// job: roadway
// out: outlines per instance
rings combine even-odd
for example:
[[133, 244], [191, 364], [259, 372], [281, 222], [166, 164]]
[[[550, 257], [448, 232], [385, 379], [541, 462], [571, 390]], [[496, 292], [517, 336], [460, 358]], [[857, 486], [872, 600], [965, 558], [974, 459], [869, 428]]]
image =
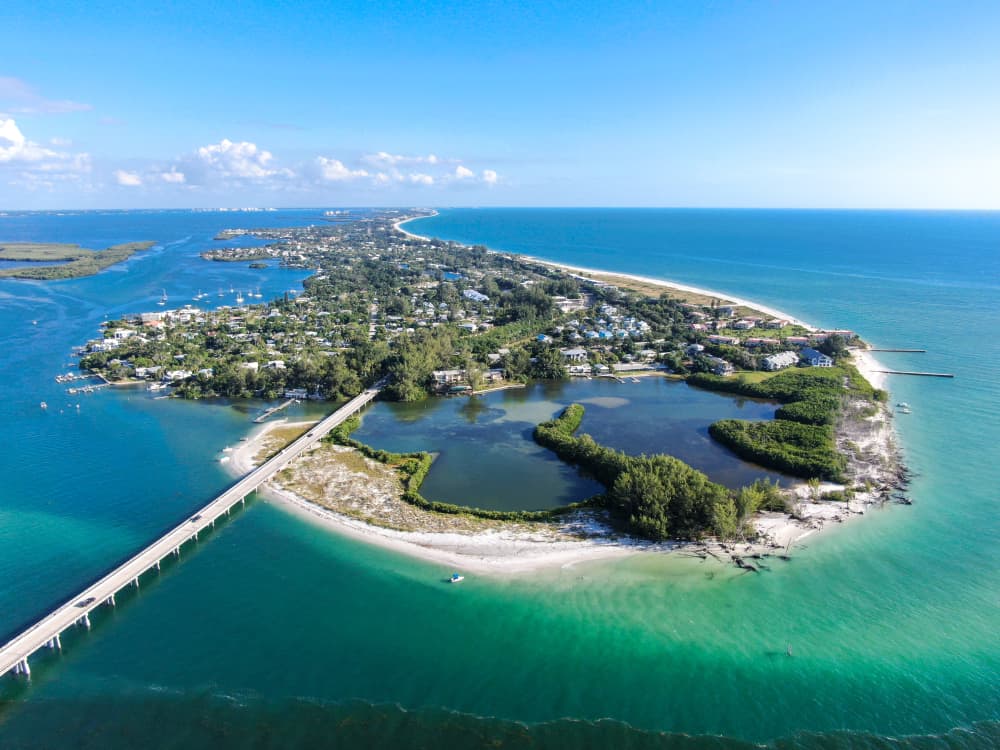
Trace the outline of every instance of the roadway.
[[51, 612], [8, 642], [0, 650], [0, 676], [12, 670], [30, 675], [28, 657], [43, 647], [61, 648], [59, 637], [64, 630], [78, 623], [90, 628], [89, 613], [106, 603], [114, 604], [114, 595], [128, 585], [138, 586], [140, 577], [153, 568], [159, 569], [162, 560], [172, 554], [179, 555], [183, 544], [198, 537], [198, 533], [209, 527], [274, 475], [373, 400], [379, 394], [380, 386], [365, 391], [319, 422], [312, 429], [241, 479], [213, 500], [121, 565]]

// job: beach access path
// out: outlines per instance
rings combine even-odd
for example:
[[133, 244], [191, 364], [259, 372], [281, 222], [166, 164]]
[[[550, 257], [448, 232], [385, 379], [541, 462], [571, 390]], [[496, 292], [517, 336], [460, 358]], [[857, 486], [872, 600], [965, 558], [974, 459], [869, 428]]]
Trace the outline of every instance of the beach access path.
[[115, 594], [131, 584], [138, 587], [140, 577], [153, 568], [159, 569], [162, 560], [172, 554], [179, 556], [182, 545], [198, 538], [199, 532], [212, 525], [261, 485], [318, 442], [331, 431], [363, 408], [377, 396], [381, 389], [381, 383], [363, 392], [317, 424], [307, 433], [290, 444], [276, 455], [249, 473], [220, 495], [125, 562], [13, 638], [0, 649], [0, 676], [12, 670], [16, 673], [30, 676], [29, 657], [43, 647], [61, 649], [60, 633], [79, 623], [90, 628], [89, 613], [104, 604], [115, 605]]

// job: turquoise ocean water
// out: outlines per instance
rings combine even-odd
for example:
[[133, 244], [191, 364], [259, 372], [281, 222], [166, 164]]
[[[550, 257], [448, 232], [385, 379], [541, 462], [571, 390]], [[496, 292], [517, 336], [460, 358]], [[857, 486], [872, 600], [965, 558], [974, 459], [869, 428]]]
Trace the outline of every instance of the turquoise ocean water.
[[[817, 324], [853, 327], [876, 345], [928, 348], [924, 355], [881, 354], [890, 367], [955, 372], [956, 380], [892, 379], [893, 397], [914, 407], [898, 428], [907, 460], [916, 473], [912, 507], [890, 507], [809, 540], [794, 558], [754, 577], [689, 559], [649, 557], [578, 566], [510, 580], [471, 578], [458, 588], [439, 584], [446, 570], [339, 537], [263, 502], [256, 502], [95, 622], [92, 632], [67, 636], [63, 655], [36, 659], [32, 684], [6, 679], [0, 684], [0, 748], [71, 747], [591, 747], [986, 748], [1000, 746], [1000, 633], [997, 502], [1000, 411], [998, 311], [1000, 300], [1000, 214], [935, 213], [508, 209], [451, 211], [408, 225], [410, 230], [588, 266], [674, 279], [755, 299]], [[303, 272], [206, 263], [196, 257], [222, 227], [314, 223], [321, 211], [248, 215], [177, 212], [0, 215], [0, 240], [72, 241], [95, 247], [128, 240], [157, 239], [159, 247], [95, 278], [52, 283], [0, 282], [0, 434], [5, 482], [0, 490], [0, 634], [9, 635], [197, 507], [228, 482], [216, 459], [219, 451], [245, 433], [257, 405], [152, 401], [144, 392], [106, 392], [71, 399], [51, 378], [69, 362], [69, 348], [96, 334], [101, 319], [153, 307], [163, 288], [174, 302], [198, 293], [260, 287], [266, 298], [298, 285]]]

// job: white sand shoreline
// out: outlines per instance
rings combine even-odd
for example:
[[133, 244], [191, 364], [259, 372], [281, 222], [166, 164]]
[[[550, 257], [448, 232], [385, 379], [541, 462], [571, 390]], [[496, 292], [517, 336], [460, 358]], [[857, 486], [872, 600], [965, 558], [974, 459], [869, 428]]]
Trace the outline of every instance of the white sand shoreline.
[[[808, 502], [805, 485], [799, 487], [801, 521], [782, 513], [762, 513], [754, 522], [762, 538], [754, 543], [682, 542], [654, 543], [613, 534], [596, 519], [584, 516], [568, 521], [562, 528], [539, 525], [535, 531], [496, 529], [473, 532], [400, 531], [371, 524], [323, 507], [271, 481], [261, 487], [261, 496], [300, 517], [341, 535], [428, 562], [482, 575], [511, 576], [569, 567], [581, 563], [622, 559], [635, 554], [681, 554], [711, 559], [725, 565], [744, 560], [785, 553], [796, 544], [831, 522], [840, 522], [859, 513], [840, 504]], [[275, 421], [256, 429], [233, 451], [227, 467], [234, 476], [242, 476], [255, 467], [254, 459], [268, 433], [277, 427], [300, 427], [305, 430], [314, 422], [291, 422]], [[566, 532], [582, 530], [589, 535], [575, 540]], [[836, 489], [837, 485], [824, 485], [823, 490]]]
[[438, 215], [438, 211], [434, 210], [433, 213], [422, 215], [409, 217], [401, 219], [393, 224], [394, 229], [395, 229], [406, 236], [421, 241], [430, 241], [429, 237], [416, 234], [403, 229], [403, 225], [411, 221], [424, 218], [429, 218]]
[[[265, 496], [291, 511], [343, 535], [430, 562], [480, 574], [509, 575], [563, 567], [587, 561], [619, 559], [642, 552], [668, 553], [682, 550], [728, 562], [783, 552], [831, 522], [839, 522], [863, 513], [866, 506], [876, 501], [874, 497], [859, 497], [854, 503], [810, 502], [805, 483], [795, 485], [800, 521], [783, 513], [762, 513], [753, 521], [762, 539], [752, 544], [688, 543], [653, 543], [617, 536], [591, 523], [592, 536], [582, 539], [553, 538], [553, 534], [492, 530], [480, 532], [413, 532], [384, 528], [332, 511], [270, 482], [262, 489]], [[779, 310], [730, 295], [660, 279], [551, 262], [528, 256], [519, 257], [574, 273], [602, 274], [622, 277], [671, 289], [711, 296], [790, 321], [813, 331], [818, 329]], [[279, 421], [268, 423], [256, 430], [232, 453], [228, 468], [236, 475], [243, 475], [254, 467], [254, 458], [265, 436], [277, 426], [308, 426], [311, 422], [292, 423]], [[885, 375], [874, 371], [883, 367], [867, 351], [855, 350], [852, 357], [860, 373], [876, 388], [884, 387]], [[428, 239], [404, 230], [401, 225], [421, 217], [403, 218], [393, 226], [404, 235], [421, 240]], [[887, 434], [878, 450], [887, 457], [891, 449], [891, 434]], [[823, 485], [823, 492], [842, 488], [838, 485]]]

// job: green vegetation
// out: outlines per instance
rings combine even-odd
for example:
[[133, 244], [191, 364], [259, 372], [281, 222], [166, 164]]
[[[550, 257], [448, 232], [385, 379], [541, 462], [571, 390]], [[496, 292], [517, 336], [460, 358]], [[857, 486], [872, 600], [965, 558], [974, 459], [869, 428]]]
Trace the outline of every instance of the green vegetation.
[[740, 420], [727, 419], [713, 423], [709, 429], [711, 436], [734, 451], [739, 456], [764, 466], [797, 476], [806, 477], [819, 477], [833, 481], [841, 481], [846, 459], [837, 452], [832, 427], [812, 425], [777, 419], [771, 422], [752, 422]]
[[92, 251], [80, 248], [76, 245], [7, 245], [0, 249], [0, 259], [22, 261], [68, 261], [60, 264], [34, 267], [22, 267], [0, 270], [0, 277], [40, 280], [50, 280], [76, 278], [94, 275], [111, 266], [126, 260], [135, 253], [152, 247], [155, 242], [135, 242], [116, 245], [100, 251]]
[[604, 485], [608, 491], [599, 501], [635, 535], [652, 540], [683, 539], [698, 539], [710, 534], [725, 538], [735, 537], [740, 530], [734, 498], [726, 488], [712, 482], [702, 473], [673, 457], [662, 455], [633, 457], [598, 444], [588, 435], [574, 436], [582, 421], [584, 410], [580, 404], [572, 404], [559, 417], [537, 426], [533, 434], [538, 443], [552, 450], [563, 460], [581, 467]]
[[59, 243], [31, 243], [15, 242], [13, 243], [0, 243], [0, 260], [7, 261], [42, 262], [62, 262], [75, 260], [92, 253], [93, 251], [81, 247], [77, 244]]
[[872, 407], [887, 397], [884, 392], [871, 387], [855, 368], [848, 364], [831, 368], [812, 368], [788, 370], [763, 379], [740, 376], [722, 377], [700, 373], [689, 376], [688, 382], [694, 386], [752, 397], [777, 400], [784, 405], [776, 411], [774, 422], [748, 422], [740, 420], [723, 420], [710, 425], [711, 436], [742, 457], [768, 467], [806, 478], [819, 477], [836, 481], [842, 481], [846, 460], [836, 449], [834, 426], [841, 413], [845, 399], [856, 399], [871, 402]]

